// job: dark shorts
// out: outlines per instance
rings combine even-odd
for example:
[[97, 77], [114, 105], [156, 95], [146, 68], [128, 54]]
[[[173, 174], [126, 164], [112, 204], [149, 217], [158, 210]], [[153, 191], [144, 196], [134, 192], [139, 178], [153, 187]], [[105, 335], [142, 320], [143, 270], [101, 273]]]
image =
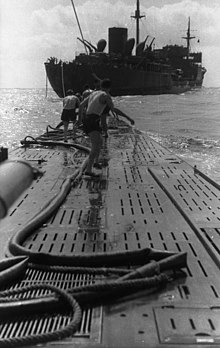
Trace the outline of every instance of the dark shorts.
[[71, 122], [69, 121], [75, 122], [76, 120], [76, 114], [75, 109], [66, 110], [68, 109], [63, 109], [61, 117], [61, 120], [65, 122]]
[[85, 115], [83, 121], [83, 129], [86, 134], [88, 134], [93, 131], [97, 131], [100, 132], [102, 131], [100, 125], [100, 116], [95, 114], [91, 114], [89, 115]]
[[107, 115], [108, 115], [110, 111], [110, 107], [107, 105], [106, 105], [104, 110], [102, 114]]

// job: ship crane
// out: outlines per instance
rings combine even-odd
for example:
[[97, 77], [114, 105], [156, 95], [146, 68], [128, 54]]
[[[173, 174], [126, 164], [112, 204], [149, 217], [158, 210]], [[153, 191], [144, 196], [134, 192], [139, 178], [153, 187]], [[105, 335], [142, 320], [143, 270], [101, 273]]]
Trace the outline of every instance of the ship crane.
[[139, 43], [139, 20], [144, 17], [146, 16], [140, 13], [140, 4], [139, 0], [137, 0], [137, 4], [135, 14], [130, 17], [133, 18], [136, 20], [136, 47]]

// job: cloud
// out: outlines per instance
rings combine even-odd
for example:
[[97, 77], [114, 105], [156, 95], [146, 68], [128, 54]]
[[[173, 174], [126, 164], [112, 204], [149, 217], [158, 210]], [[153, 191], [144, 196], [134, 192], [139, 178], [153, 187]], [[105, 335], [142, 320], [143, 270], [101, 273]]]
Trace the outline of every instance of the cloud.
[[[9, 84], [14, 79], [8, 77], [16, 65], [24, 72], [22, 76], [17, 73], [13, 83], [18, 85], [25, 84], [26, 75], [27, 85], [31, 83], [28, 69], [32, 66], [36, 71], [30, 75], [35, 77], [30, 87], [39, 87], [39, 84], [43, 86], [45, 82], [44, 63], [50, 56], [55, 56], [59, 59], [70, 60], [74, 58], [76, 52], [83, 51], [83, 46], [77, 39], [80, 35], [73, 9], [70, 1], [63, 1], [61, 6], [60, 1], [40, 0], [37, 9], [37, 3], [29, 0], [11, 1], [0, 0], [1, 10], [1, 32], [0, 36], [1, 50], [0, 55], [1, 85]], [[208, 70], [206, 80], [210, 84], [220, 84], [220, 73], [218, 67], [218, 62], [220, 58], [220, 40], [218, 40], [220, 29], [220, 7], [217, 1], [212, 3], [204, 0], [187, 0], [171, 2], [171, 0], [157, 2], [161, 4], [157, 8], [151, 0], [151, 7], [146, 7], [145, 3], [141, 1], [141, 12], [147, 16], [141, 22], [141, 39], [145, 39], [146, 35], [150, 35], [150, 39], [155, 37], [155, 44], [158, 48], [167, 44], [185, 44], [182, 38], [186, 33], [188, 19], [190, 15], [192, 34], [200, 39], [200, 44], [195, 40], [191, 41], [194, 50], [202, 50], [204, 62]], [[128, 26], [129, 37], [135, 37], [135, 21], [130, 18], [135, 9], [131, 1], [100, 0], [79, 1], [76, 8], [84, 36], [95, 45], [101, 37], [107, 40], [109, 26]], [[210, 76], [210, 71], [215, 71], [214, 76]]]
[[[68, 6], [64, 7], [60, 6], [55, 7], [47, 10], [43, 9], [36, 11], [32, 14], [31, 23], [32, 33], [35, 38], [38, 37], [38, 43], [40, 48], [45, 51], [45, 38], [47, 43], [47, 51], [51, 54], [57, 56], [59, 52], [59, 58], [67, 59], [74, 58], [74, 50], [84, 50], [83, 46], [77, 41], [77, 37], [81, 37], [72, 6]], [[125, 7], [124, 2], [118, 2], [117, 6], [100, 0], [93, 1], [87, 1], [83, 4], [77, 7], [77, 12], [84, 38], [96, 44], [101, 37], [107, 39], [108, 27], [121, 25], [124, 26], [130, 15], [129, 7]], [[112, 16], [108, 16], [110, 12]]]

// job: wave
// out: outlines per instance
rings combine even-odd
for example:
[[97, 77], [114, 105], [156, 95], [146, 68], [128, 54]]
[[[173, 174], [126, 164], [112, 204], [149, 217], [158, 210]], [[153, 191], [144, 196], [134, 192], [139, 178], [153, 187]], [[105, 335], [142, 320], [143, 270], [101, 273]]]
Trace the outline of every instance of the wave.
[[14, 107], [14, 109], [12, 109], [16, 112], [23, 113], [29, 113], [29, 111], [22, 107]]
[[162, 145], [167, 147], [171, 149], [171, 148], [176, 149], [186, 149], [192, 151], [201, 151], [211, 149], [219, 151], [220, 145], [220, 140], [200, 138], [201, 137], [187, 137], [171, 134], [170, 135], [150, 132], [147, 132], [148, 135], [156, 141], [160, 142]]

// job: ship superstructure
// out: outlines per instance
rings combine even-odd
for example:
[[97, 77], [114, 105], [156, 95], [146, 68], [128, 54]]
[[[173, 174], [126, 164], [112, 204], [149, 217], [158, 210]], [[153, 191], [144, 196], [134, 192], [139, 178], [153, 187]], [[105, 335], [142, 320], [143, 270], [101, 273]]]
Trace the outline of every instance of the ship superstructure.
[[[58, 61], [57, 58], [52, 57], [45, 63], [46, 73], [52, 87], [59, 97], [63, 97], [68, 89], [72, 89], [76, 92], [82, 92], [84, 85], [89, 84], [93, 89], [94, 85], [94, 75], [100, 79], [110, 78], [112, 82], [111, 94], [114, 96], [125, 95], [139, 95], [171, 93], [180, 93], [195, 87], [201, 87], [206, 70], [202, 65], [202, 52], [190, 52], [190, 41], [194, 38], [191, 34], [190, 29], [190, 18], [189, 18], [187, 32], [185, 38], [187, 43], [186, 46], [176, 45], [167, 45], [160, 49], [154, 49], [153, 45], [155, 38], [150, 41], [148, 34], [143, 42], [139, 42], [139, 21], [144, 16], [140, 12], [140, 5], [139, 0], [137, 0], [135, 13], [133, 17], [136, 21], [136, 40], [128, 37], [128, 32], [127, 28], [119, 27], [113, 27], [108, 29], [108, 46], [106, 41], [102, 39], [98, 41], [97, 45], [93, 45], [82, 36], [78, 38], [82, 43], [86, 52], [78, 55], [74, 60], [67, 62]], [[108, 52], [106, 52], [106, 47], [108, 47]]]

